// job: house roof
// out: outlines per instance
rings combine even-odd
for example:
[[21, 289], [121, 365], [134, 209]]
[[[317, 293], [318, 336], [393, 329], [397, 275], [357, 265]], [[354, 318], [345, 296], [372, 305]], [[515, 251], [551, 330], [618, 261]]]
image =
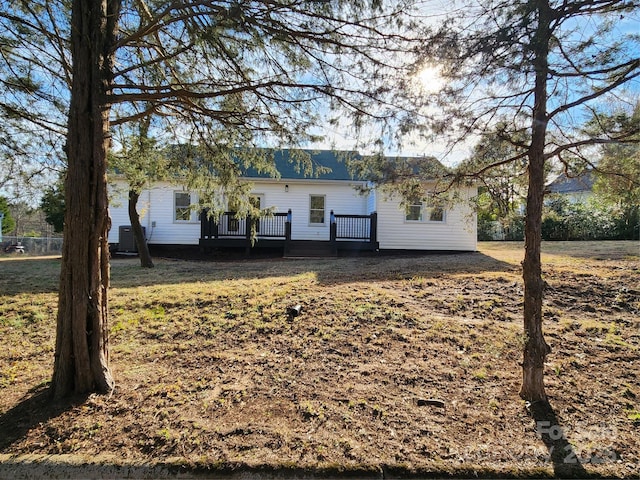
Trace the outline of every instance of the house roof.
[[[424, 178], [436, 178], [446, 172], [446, 168], [434, 157], [374, 156], [369, 158], [370, 162], [355, 166], [356, 168], [350, 169], [350, 162], [364, 161], [364, 157], [353, 151], [315, 150], [292, 150], [285, 149], [273, 151], [273, 158], [281, 179], [314, 179], [338, 181], [387, 181], [413, 173]], [[268, 172], [261, 172], [253, 167], [243, 170], [242, 176], [249, 178], [272, 178]]]
[[[283, 149], [273, 151], [275, 166], [282, 179], [313, 179], [347, 181], [365, 181], [350, 172], [348, 166], [348, 161], [361, 158], [357, 152], [347, 151], [317, 150], [296, 150]], [[260, 172], [252, 167], [243, 170], [242, 176], [249, 178], [272, 178], [268, 172]]]
[[[277, 171], [280, 179], [291, 180], [358, 181], [362, 182], [382, 180], [401, 171], [406, 173], [406, 171], [430, 175], [434, 178], [447, 169], [434, 157], [391, 157], [374, 156], [369, 159], [378, 159], [377, 162], [356, 164], [361, 161], [365, 158], [355, 151], [333, 150], [269, 149], [266, 156], [272, 155], [273, 163], [264, 157], [264, 152], [247, 151], [248, 157], [257, 157], [262, 166], [249, 166], [250, 161], [243, 162], [243, 150], [239, 149], [232, 153], [232, 159], [240, 169], [240, 176], [251, 179], [274, 179], [273, 165]], [[203, 161], [201, 155], [197, 150], [186, 144], [175, 144], [168, 147], [169, 155], [181, 161], [188, 156], [197, 164]], [[359, 168], [350, 169], [350, 161]], [[123, 173], [116, 168], [113, 172], [117, 174]], [[189, 165], [184, 162], [185, 168]]]
[[566, 194], [591, 191], [594, 183], [594, 175], [592, 171], [587, 171], [577, 176], [573, 177], [568, 176], [563, 171], [555, 180], [548, 185], [549, 192], [554, 193]]

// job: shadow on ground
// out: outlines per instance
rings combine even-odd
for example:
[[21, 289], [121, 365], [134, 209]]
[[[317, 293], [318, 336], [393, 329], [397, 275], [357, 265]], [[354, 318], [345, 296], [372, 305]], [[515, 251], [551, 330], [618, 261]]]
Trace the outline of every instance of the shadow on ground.
[[[376, 479], [403, 478], [407, 479], [432, 478], [598, 478], [588, 473], [580, 462], [553, 409], [549, 404], [538, 403], [531, 405], [529, 411], [536, 424], [536, 429], [549, 452], [549, 460], [553, 465], [553, 473], [539, 470], [523, 471], [519, 473], [464, 467], [442, 470], [407, 470], [401, 467], [390, 468], [376, 464], [374, 458], [369, 466], [363, 465], [353, 468], [335, 467], [312, 469], [304, 469], [293, 466], [229, 464], [206, 465], [190, 464], [181, 461], [173, 462], [169, 459], [130, 462], [106, 454], [88, 458], [84, 456], [71, 454], [57, 455], [42, 454], [23, 456], [0, 455], [0, 478], [66, 478], [70, 479], [91, 478], [216, 478], [260, 480], [273, 479]], [[47, 388], [38, 388], [15, 407], [0, 417], [0, 452], [2, 452], [16, 440], [27, 433], [31, 427], [59, 415], [68, 409], [85, 401], [87, 397], [78, 397], [66, 402], [51, 403]]]
[[112, 287], [127, 288], [145, 285], [158, 285], [197, 282], [249, 280], [282, 277], [292, 277], [310, 273], [314, 274], [320, 285], [337, 285], [356, 282], [390, 281], [417, 278], [432, 278], [444, 275], [467, 274], [479, 274], [487, 272], [512, 272], [520, 267], [480, 253], [476, 253], [388, 255], [352, 257], [287, 259], [279, 258], [263, 258], [239, 260], [234, 262], [217, 262], [159, 259], [153, 271], [140, 269], [137, 263], [127, 262], [128, 266], [112, 263]]
[[[433, 253], [394, 255], [370, 255], [354, 257], [289, 259], [270, 257], [237, 258], [232, 261], [209, 261], [180, 258], [154, 258], [155, 268], [149, 269], [141, 268], [137, 257], [113, 258], [111, 264], [111, 286], [117, 288], [127, 288], [143, 286], [231, 280], [247, 280], [277, 277], [291, 277], [313, 272], [321, 285], [337, 285], [351, 282], [397, 280], [419, 277], [431, 278], [443, 275], [468, 274], [478, 274], [488, 272], [512, 272], [519, 267], [478, 252], [458, 253]], [[58, 288], [59, 260], [44, 259], [40, 260], [34, 258], [27, 262], [16, 260], [4, 261], [0, 273], [0, 292], [10, 295], [56, 292]]]
[[4, 452], [16, 441], [25, 437], [31, 429], [38, 425], [58, 416], [77, 405], [84, 403], [88, 399], [86, 395], [74, 397], [66, 400], [52, 401], [48, 386], [39, 386], [30, 390], [24, 398], [12, 408], [0, 415], [0, 452]]
[[550, 404], [543, 402], [538, 402], [531, 405], [529, 409], [532, 417], [536, 422], [536, 430], [548, 450], [549, 459], [553, 466], [555, 478], [588, 478], [589, 475], [582, 464], [573, 446], [567, 437], [564, 429], [553, 408]]

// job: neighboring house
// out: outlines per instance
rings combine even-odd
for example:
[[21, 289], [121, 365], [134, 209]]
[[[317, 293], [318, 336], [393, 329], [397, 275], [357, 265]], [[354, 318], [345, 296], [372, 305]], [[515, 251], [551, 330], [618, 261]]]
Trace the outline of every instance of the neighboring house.
[[[254, 247], [269, 246], [282, 247], [290, 253], [324, 245], [331, 251], [342, 250], [401, 250], [476, 251], [476, 216], [470, 201], [461, 201], [449, 206], [426, 205], [417, 202], [406, 210], [400, 206], [400, 197], [383, 195], [374, 190], [362, 196], [356, 187], [367, 187], [366, 180], [352, 178], [345, 165], [333, 151], [321, 151], [312, 153], [313, 163], [331, 169], [317, 177], [307, 178], [288, 162], [287, 150], [276, 153], [275, 159], [281, 178], [275, 179], [249, 173], [245, 178], [253, 184], [252, 197], [260, 208], [272, 208], [274, 215], [255, 220], [236, 219], [230, 211], [213, 219], [197, 211], [198, 199], [197, 193], [186, 191], [182, 186], [160, 181], [141, 193], [137, 206], [149, 245], [198, 245], [204, 248], [243, 246], [249, 248], [251, 228], [246, 227], [254, 223], [256, 239]], [[119, 238], [130, 224], [127, 207], [126, 186], [121, 182], [120, 187], [113, 190], [110, 212], [112, 226], [109, 236], [109, 244], [120, 244], [126, 239]], [[477, 195], [475, 187], [465, 187], [458, 196], [463, 199], [470, 200]], [[427, 182], [424, 189], [427, 193], [435, 186], [435, 182]]]
[[595, 179], [594, 171], [589, 170], [575, 177], [569, 177], [563, 172], [547, 186], [547, 191], [552, 194], [558, 194], [564, 196], [570, 203], [580, 203], [584, 202], [593, 195], [593, 186]]

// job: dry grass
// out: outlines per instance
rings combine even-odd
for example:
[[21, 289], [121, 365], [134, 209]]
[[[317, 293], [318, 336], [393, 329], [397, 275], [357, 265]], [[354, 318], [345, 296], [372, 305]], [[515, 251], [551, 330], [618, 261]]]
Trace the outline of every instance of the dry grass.
[[[549, 286], [545, 301], [545, 330], [553, 351], [548, 360], [546, 376], [556, 424], [561, 425], [572, 448], [560, 459], [551, 456], [519, 394], [521, 345], [521, 244], [482, 244], [479, 254], [310, 260], [262, 260], [231, 262], [199, 262], [158, 259], [152, 271], [138, 269], [136, 259], [113, 260], [110, 319], [112, 364], [118, 385], [113, 397], [93, 395], [69, 405], [50, 406], [38, 393], [47, 385], [52, 369], [58, 259], [0, 258], [0, 332], [4, 347], [0, 354], [0, 453], [72, 453], [89, 456], [106, 453], [127, 462], [173, 460], [186, 464], [215, 468], [236, 465], [364, 470], [387, 468], [397, 471], [497, 475], [552, 475], [568, 465], [576, 475], [640, 475], [638, 380], [640, 353], [639, 244], [630, 242], [587, 243], [544, 244], [545, 279]], [[304, 308], [301, 316], [290, 319], [285, 308], [299, 303]]]

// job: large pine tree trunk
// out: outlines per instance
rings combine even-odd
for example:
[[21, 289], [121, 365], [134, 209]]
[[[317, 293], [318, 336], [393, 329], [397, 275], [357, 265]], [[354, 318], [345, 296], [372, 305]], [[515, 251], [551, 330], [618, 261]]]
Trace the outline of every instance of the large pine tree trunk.
[[133, 233], [136, 242], [139, 258], [141, 263], [141, 267], [146, 268], [153, 268], [154, 266], [140, 221], [139, 215], [137, 211], [137, 203], [140, 195], [136, 189], [130, 189], [128, 197], [128, 211]]
[[531, 144], [528, 157], [528, 172], [529, 182], [525, 223], [525, 255], [523, 265], [524, 295], [524, 322], [525, 344], [523, 359], [523, 380], [520, 394], [523, 399], [533, 402], [546, 402], [547, 398], [544, 386], [544, 361], [550, 350], [544, 338], [542, 327], [542, 310], [544, 287], [541, 268], [541, 231], [545, 173], [544, 173], [546, 133], [548, 121], [546, 107], [547, 101], [548, 47], [551, 36], [550, 26], [551, 16], [548, 0], [539, 0], [537, 5], [538, 21], [536, 36], [532, 45], [536, 72], [534, 92], [534, 106]]
[[119, 2], [114, 0], [73, 0], [71, 46], [73, 66], [73, 78], [68, 125], [67, 144], [68, 167], [65, 189], [66, 208], [63, 251], [60, 282], [55, 360], [52, 381], [52, 395], [57, 398], [79, 393], [112, 391], [114, 383], [108, 364], [108, 319], [109, 255], [107, 235], [109, 228], [106, 171], [106, 162], [109, 145], [109, 95], [112, 67], [112, 52]]
[[534, 153], [529, 160], [529, 189], [527, 199], [527, 209], [525, 221], [525, 256], [523, 264], [524, 294], [524, 323], [525, 343], [523, 363], [523, 380], [520, 394], [522, 398], [532, 402], [547, 401], [543, 380], [545, 358], [551, 350], [545, 341], [542, 328], [542, 310], [544, 287], [541, 269], [541, 222], [544, 182], [544, 156]]

